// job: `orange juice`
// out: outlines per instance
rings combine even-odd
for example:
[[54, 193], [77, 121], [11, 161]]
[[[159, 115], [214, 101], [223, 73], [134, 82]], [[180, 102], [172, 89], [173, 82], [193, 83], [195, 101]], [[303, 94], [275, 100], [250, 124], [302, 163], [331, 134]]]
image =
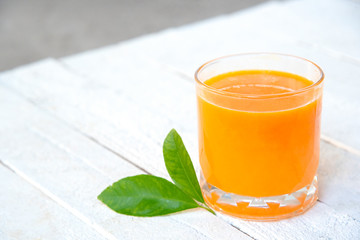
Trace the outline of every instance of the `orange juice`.
[[[318, 99], [297, 108], [278, 111], [267, 111], [263, 108], [261, 112], [251, 111], [242, 111], [225, 108], [210, 103], [200, 97], [198, 102], [200, 131], [200, 161], [205, 179], [213, 185], [225, 191], [247, 196], [262, 197], [280, 195], [293, 192], [311, 183], [317, 170], [319, 155], [319, 135], [320, 105]], [[312, 85], [311, 81], [299, 76], [283, 72], [269, 71], [258, 71], [245, 71], [233, 72], [217, 76], [204, 82], [209, 86], [226, 92], [243, 93], [269, 94], [291, 92]]]
[[320, 129], [321, 97], [321, 89], [311, 80], [293, 73], [271, 70], [241, 70], [223, 73], [210, 77], [197, 86], [199, 129], [199, 145], [200, 163], [202, 171], [202, 187], [205, 199], [210, 206], [217, 210], [237, 216], [253, 219], [278, 219], [272, 217], [279, 215], [286, 217], [292, 212], [305, 209], [304, 205], [312, 205], [316, 200], [317, 196], [316, 175], [319, 159]]

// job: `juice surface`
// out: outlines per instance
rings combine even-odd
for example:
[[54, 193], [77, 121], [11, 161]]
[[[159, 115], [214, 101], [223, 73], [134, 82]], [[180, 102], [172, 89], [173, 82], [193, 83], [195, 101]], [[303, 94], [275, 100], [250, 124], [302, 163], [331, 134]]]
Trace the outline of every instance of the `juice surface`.
[[[198, 95], [200, 163], [205, 180], [212, 185], [226, 192], [253, 197], [263, 197], [280, 195], [294, 192], [311, 183], [317, 171], [319, 156], [319, 145], [321, 100], [315, 99], [296, 107], [274, 110], [278, 102], [281, 107], [284, 101], [288, 101], [286, 106], [291, 105], [292, 98], [284, 99], [279, 98], [272, 101], [271, 105], [256, 106], [260, 102], [247, 103], [246, 110], [236, 109], [236, 103], [228, 103], [222, 102], [221, 98], [210, 101]], [[251, 70], [226, 73], [218, 76], [203, 82], [212, 88], [228, 92], [249, 95], [265, 95], [287, 93], [310, 86], [314, 83], [297, 75], [283, 72], [264, 70]]]

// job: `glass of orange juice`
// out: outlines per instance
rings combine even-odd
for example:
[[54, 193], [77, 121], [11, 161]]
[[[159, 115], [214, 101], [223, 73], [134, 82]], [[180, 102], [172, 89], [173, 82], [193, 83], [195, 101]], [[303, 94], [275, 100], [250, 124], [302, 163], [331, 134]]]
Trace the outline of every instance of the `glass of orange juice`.
[[201, 169], [201, 187], [206, 202], [216, 211], [242, 218], [262, 221], [277, 220], [301, 214], [316, 203], [318, 190], [316, 174], [319, 162], [320, 128], [323, 83], [324, 75], [321, 69], [314, 63], [305, 59], [289, 55], [269, 53], [253, 53], [227, 56], [210, 61], [201, 66], [195, 73], [198, 108], [199, 140], [199, 153]]

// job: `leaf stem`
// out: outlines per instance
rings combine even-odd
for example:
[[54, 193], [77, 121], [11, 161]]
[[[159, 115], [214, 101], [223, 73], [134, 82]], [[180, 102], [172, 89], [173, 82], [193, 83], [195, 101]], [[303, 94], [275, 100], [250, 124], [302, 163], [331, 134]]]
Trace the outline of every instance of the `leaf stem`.
[[210, 207], [205, 204], [198, 204], [199, 207], [204, 209], [215, 215], [217, 214], [210, 208]]

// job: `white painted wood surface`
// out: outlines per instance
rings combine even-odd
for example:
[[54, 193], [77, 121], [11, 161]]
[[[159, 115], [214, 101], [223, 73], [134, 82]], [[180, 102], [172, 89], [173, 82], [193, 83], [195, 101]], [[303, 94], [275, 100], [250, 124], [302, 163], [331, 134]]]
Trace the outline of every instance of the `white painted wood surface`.
[[[360, 174], [360, 96], [360, 3], [349, 0], [313, 1], [300, 1], [270, 2], [248, 10], [207, 20], [202, 22], [145, 36], [115, 45], [61, 59], [48, 59], [0, 74], [0, 205], [0, 239], [239, 239], [360, 239]], [[263, 223], [245, 221], [224, 216], [214, 216], [203, 210], [194, 210], [162, 217], [150, 218], [138, 218], [115, 214], [98, 201], [95, 197], [107, 186], [120, 178], [145, 172], [168, 178], [162, 156], [162, 142], [170, 128], [176, 128], [182, 136], [198, 172], [195, 97], [192, 74], [199, 65], [212, 58], [232, 53], [253, 51], [273, 51], [299, 55], [313, 60], [323, 68], [326, 75], [322, 130], [321, 158], [319, 170], [320, 200], [312, 209], [302, 216], [277, 222]]]

